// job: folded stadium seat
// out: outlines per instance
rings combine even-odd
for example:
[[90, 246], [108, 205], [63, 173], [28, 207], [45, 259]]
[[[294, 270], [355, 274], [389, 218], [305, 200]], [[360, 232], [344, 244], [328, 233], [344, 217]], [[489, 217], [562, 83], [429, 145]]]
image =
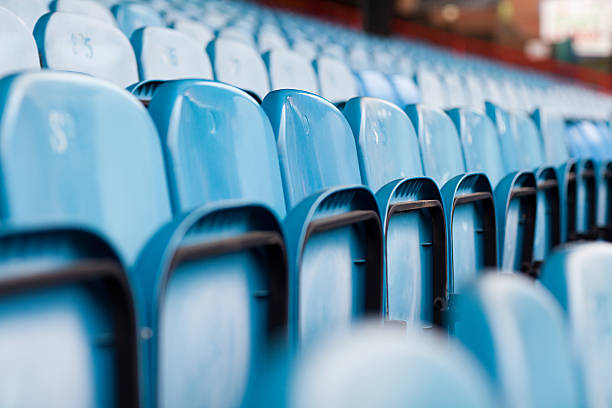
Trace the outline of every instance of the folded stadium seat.
[[535, 282], [515, 274], [499, 273], [487, 273], [465, 291], [458, 300], [455, 310], [461, 323], [457, 325], [455, 336], [480, 360], [494, 386], [494, 392], [502, 397], [507, 407], [570, 407], [585, 406], [580, 381], [576, 372], [576, 363], [572, 358], [574, 354], [560, 307], [551, 295]]
[[252, 48], [257, 49], [257, 47], [254, 36], [253, 32], [253, 28], [249, 27], [233, 26], [227, 26], [217, 31], [216, 38], [220, 39], [238, 41]]
[[320, 89], [320, 95], [335, 104], [346, 102], [351, 98], [357, 96], [358, 92], [358, 86], [356, 77], [347, 65], [342, 60], [327, 56], [321, 56], [314, 60], [313, 65], [318, 77]]
[[463, 156], [465, 160], [466, 169], [471, 172], [481, 172], [486, 174], [494, 189], [496, 212], [498, 248], [498, 256], [500, 268], [504, 270], [530, 271], [532, 266], [536, 210], [537, 202], [536, 179], [532, 172], [507, 169], [504, 165], [503, 151], [494, 124], [485, 114], [475, 108], [457, 108], [448, 112], [457, 129], [463, 149]]
[[446, 103], [449, 108], [463, 107], [468, 105], [467, 91], [459, 74], [451, 70], [445, 70], [441, 77], [444, 90], [445, 88]]
[[[584, 208], [589, 205], [587, 198], [586, 189], [588, 183], [583, 182], [582, 174], [589, 166], [590, 160], [578, 160], [570, 158], [569, 152], [566, 143], [566, 125], [562, 116], [545, 109], [536, 109], [531, 115], [538, 129], [543, 142], [546, 164], [555, 167], [559, 183], [561, 226], [561, 242], [577, 239], [576, 227], [577, 223], [577, 208]], [[577, 188], [581, 189], [581, 194], [577, 195]], [[589, 190], [592, 195], [594, 190]], [[579, 195], [582, 201], [578, 201]]]
[[270, 24], [260, 26], [257, 36], [257, 42], [261, 53], [272, 50], [281, 49], [287, 49], [288, 45], [286, 40], [279, 28]]
[[536, 178], [537, 187], [537, 206], [535, 218], [535, 229], [533, 254], [534, 268], [531, 272], [537, 274], [540, 265], [552, 248], [561, 243], [561, 210], [560, 191], [559, 182], [555, 168], [546, 164], [542, 139], [533, 120], [526, 113], [519, 111], [507, 111], [486, 101], [486, 113], [496, 126], [501, 148], [504, 153], [503, 158], [505, 166], [507, 172], [516, 171], [533, 171]]
[[425, 175], [435, 180], [441, 192], [446, 223], [447, 248], [449, 308], [453, 308], [454, 296], [460, 293], [467, 282], [486, 268], [497, 267], [496, 223], [494, 198], [489, 179], [482, 173], [466, 173], [459, 136], [450, 118], [441, 110], [424, 106], [411, 105], [405, 108], [417, 133]]
[[389, 76], [389, 80], [390, 80], [396, 92], [398, 100], [399, 105], [402, 106], [413, 104], [421, 103], [421, 93], [418, 87], [414, 81], [409, 77], [405, 76], [401, 74], [394, 74]]
[[7, 9], [0, 7], [0, 37], [2, 40], [0, 43], [0, 77], [18, 71], [30, 69], [40, 69], [40, 64], [37, 47], [33, 37], [30, 31], [19, 17]]
[[[411, 330], [407, 333], [394, 327], [388, 328], [375, 327], [371, 324], [325, 339], [296, 360], [277, 364], [276, 369], [262, 377], [261, 384], [244, 407], [251, 408], [263, 406], [286, 408], [327, 407], [345, 408], [360, 407], [434, 407], [483, 408], [500, 405], [493, 396], [486, 375], [473, 356], [455, 342], [450, 342], [432, 333]], [[278, 360], [285, 361], [289, 359], [279, 352]]]
[[484, 110], [485, 106], [486, 92], [483, 84], [481, 80], [476, 73], [468, 72], [463, 77], [464, 82], [468, 99], [467, 106], [478, 109]]
[[47, 14], [40, 18], [35, 28], [34, 33], [41, 59], [42, 67], [58, 70], [81, 72], [113, 82], [123, 87], [133, 84], [138, 80], [137, 66], [133, 50], [128, 39], [114, 26], [94, 18], [76, 14], [56, 12]]
[[113, 15], [107, 7], [93, 0], [53, 0], [49, 6], [49, 10], [53, 11], [80, 14], [95, 18], [110, 24], [115, 25], [115, 19]]
[[576, 347], [581, 360], [587, 396], [588, 406], [599, 407], [612, 405], [612, 391], [609, 385], [609, 374], [612, 363], [612, 355], [609, 344], [610, 316], [612, 309], [611, 297], [612, 283], [609, 270], [612, 263], [612, 245], [605, 243], [575, 243], [554, 252], [543, 266], [540, 281], [553, 295], [561, 305], [568, 319]]
[[116, 20], [118, 27], [125, 35], [129, 39], [134, 31], [142, 27], [147, 27], [151, 26], [164, 27], [165, 25], [158, 12], [154, 9], [145, 3], [133, 2], [127, 1], [129, 2], [123, 2], [112, 7], [111, 10]]
[[433, 71], [430, 67], [424, 65], [420, 65], [415, 72], [415, 81], [420, 91], [421, 97], [421, 103], [426, 106], [445, 109], [448, 105], [441, 80], [437, 73]]
[[381, 316], [383, 308], [383, 268], [384, 260], [381, 225], [375, 198], [369, 190], [362, 186], [354, 139], [350, 127], [338, 109], [321, 97], [303, 91], [289, 90], [277, 90], [267, 95], [261, 105], [270, 119], [276, 139], [288, 216], [285, 223], [289, 245], [291, 265], [290, 286], [290, 334], [297, 334], [300, 345], [309, 344], [321, 334], [367, 315]]
[[378, 99], [365, 97], [352, 99], [347, 102], [343, 111], [353, 131], [357, 148], [362, 182], [376, 192], [385, 237], [386, 259], [385, 287], [386, 305], [386, 317], [390, 320], [428, 327], [442, 324], [442, 314], [447, 303], [447, 278], [445, 218], [439, 189], [433, 180], [424, 176], [417, 136], [409, 118], [400, 108], [389, 102]]
[[211, 61], [214, 75], [216, 80], [230, 84], [243, 89], [254, 94], [260, 101], [269, 92], [270, 88], [266, 67], [258, 52], [253, 48], [246, 44], [236, 40], [219, 38], [214, 41], [210, 42], [207, 47], [207, 52]]
[[[318, 54], [318, 49], [317, 45], [305, 39], [299, 39], [291, 41], [291, 49], [297, 52], [306, 58], [312, 60], [316, 58]], [[327, 58], [332, 58], [328, 57], [324, 57]]]
[[296, 52], [288, 49], [276, 49], [267, 52], [262, 56], [268, 70], [270, 80], [271, 90], [284, 89], [294, 89], [306, 91], [317, 94], [319, 93], [319, 88], [316, 75], [313, 67], [309, 61]]
[[202, 46], [183, 33], [168, 28], [154, 27], [143, 27], [133, 32], [131, 39], [139, 69], [140, 82], [127, 88], [145, 103], [150, 100], [155, 88], [165, 80], [191, 78], [213, 79], [210, 61]]
[[366, 70], [364, 71], [358, 71], [354, 74], [358, 80], [360, 88], [359, 95], [373, 97], [385, 100], [397, 104], [401, 103], [392, 83], [390, 81], [387, 76], [380, 72], [372, 70]]
[[207, 44], [214, 39], [215, 36], [213, 31], [205, 25], [193, 20], [185, 18], [181, 18], [173, 21], [171, 25], [171, 28], [187, 35], [197, 42], [200, 47], [204, 50]]
[[347, 53], [345, 49], [341, 45], [333, 43], [326, 42], [326, 43], [320, 46], [320, 55], [324, 55], [333, 57], [342, 60], [347, 60]]
[[50, 3], [46, 0], [30, 0], [26, 1], [22, 0], [0, 0], [0, 7], [3, 7], [9, 10], [19, 17], [27, 27], [28, 32], [32, 33], [35, 25], [38, 19], [49, 11], [48, 5]]

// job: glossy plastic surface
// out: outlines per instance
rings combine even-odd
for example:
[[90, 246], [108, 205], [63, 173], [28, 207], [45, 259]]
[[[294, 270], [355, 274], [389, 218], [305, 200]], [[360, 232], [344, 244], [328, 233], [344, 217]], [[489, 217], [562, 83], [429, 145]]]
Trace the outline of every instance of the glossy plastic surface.
[[0, 37], [2, 40], [0, 43], [0, 77], [17, 71], [29, 69], [40, 69], [37, 46], [31, 33], [17, 15], [0, 6]]
[[312, 66], [308, 60], [295, 51], [284, 49], [277, 49], [268, 52], [263, 55], [264, 61], [268, 69], [270, 80], [271, 90], [282, 89], [294, 89], [311, 92], [316, 94], [320, 93], [316, 75]]
[[142, 27], [149, 27], [153, 26], [158, 27], [162, 27], [166, 26], [156, 10], [146, 4], [127, 1], [113, 6], [111, 10], [119, 28], [129, 40], [134, 31]]
[[44, 0], [31, 0], [27, 1], [21, 0], [0, 0], [0, 7], [3, 7], [9, 10], [18, 16], [26, 26], [31, 34], [36, 23], [40, 17], [49, 11], [48, 2]]
[[314, 61], [314, 66], [318, 76], [320, 87], [320, 95], [333, 103], [343, 102], [347, 101], [351, 98], [357, 96], [358, 91], [357, 86], [357, 82], [350, 68], [342, 61], [331, 57], [321, 56]]
[[115, 18], [108, 8], [98, 2], [91, 0], [53, 0], [50, 4], [50, 10], [69, 13], [80, 14], [98, 19], [112, 25], [115, 25]]

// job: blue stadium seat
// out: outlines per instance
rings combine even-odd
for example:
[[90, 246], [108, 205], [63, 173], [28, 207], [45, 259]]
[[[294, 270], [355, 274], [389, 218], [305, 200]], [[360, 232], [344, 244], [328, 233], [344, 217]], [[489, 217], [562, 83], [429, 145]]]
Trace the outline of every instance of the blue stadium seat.
[[40, 54], [43, 68], [86, 73], [107, 80], [124, 87], [137, 82], [138, 78], [137, 66], [133, 50], [127, 38], [115, 27], [100, 20], [76, 14], [56, 12], [47, 14], [39, 19], [34, 31], [34, 36], [36, 40]]
[[219, 29], [216, 35], [216, 38], [220, 39], [237, 41], [242, 43], [254, 49], [257, 49], [257, 45], [255, 41], [254, 34], [251, 28], [244, 27], [232, 25]]
[[478, 109], [459, 108], [449, 111], [449, 116], [453, 119], [461, 140], [467, 170], [474, 172], [485, 172], [494, 187], [497, 220], [498, 254], [500, 267], [505, 270], [521, 270], [527, 272], [532, 270], [533, 246], [535, 230], [534, 220], [536, 216], [537, 201], [536, 180], [532, 172], [511, 170], [506, 168], [504, 164], [504, 157], [498, 134], [492, 121]]
[[287, 41], [282, 33], [279, 28], [273, 25], [269, 24], [267, 25], [262, 25], [259, 29], [257, 36], [257, 42], [260, 52], [264, 53], [263, 52], [280, 49], [287, 49], [288, 47]]
[[357, 81], [353, 73], [345, 63], [338, 59], [327, 56], [320, 56], [312, 63], [318, 76], [320, 89], [320, 95], [333, 103], [347, 102], [350, 98], [357, 96], [358, 92], [358, 88]]
[[422, 65], [418, 67], [415, 73], [415, 81], [420, 90], [421, 96], [421, 103], [426, 106], [444, 109], [448, 106], [447, 98], [445, 95], [443, 85], [439, 76], [431, 67]]
[[499, 404], [492, 395], [490, 386], [485, 374], [473, 357], [455, 342], [450, 342], [431, 333], [424, 333], [411, 330], [407, 333], [392, 327], [386, 329], [369, 324], [327, 339], [308, 351], [297, 362], [277, 365], [253, 394], [247, 407], [271, 406], [283, 408], [328, 407], [344, 408], [355, 407], [440, 407], [447, 406], [467, 408], [493, 407]]
[[49, 5], [50, 10], [53, 11], [71, 13], [79, 14], [95, 18], [110, 24], [115, 25], [115, 19], [113, 15], [107, 7], [93, 0], [53, 0]]
[[425, 176], [433, 178], [441, 191], [446, 222], [447, 246], [449, 308], [452, 308], [453, 297], [461, 292], [464, 285], [486, 268], [496, 267], [498, 262], [497, 247], [495, 206], [492, 188], [486, 175], [479, 173], [466, 173], [461, 144], [459, 137], [451, 119], [441, 110], [425, 106], [409, 105], [406, 110], [417, 132]]
[[281, 90], [269, 93], [261, 104], [268, 115], [276, 138], [285, 199], [288, 215], [285, 222], [291, 263], [290, 288], [290, 329], [298, 335], [301, 344], [309, 343], [323, 333], [370, 314], [381, 316], [383, 305], [383, 252], [382, 233], [376, 201], [371, 192], [362, 185], [354, 139], [350, 127], [338, 109], [321, 97], [301, 91]]
[[144, 3], [127, 1], [116, 5], [111, 8], [113, 14], [119, 28], [125, 35], [129, 39], [134, 31], [142, 27], [152, 27], [150, 26], [164, 27], [165, 25], [159, 14], [156, 10]]
[[[126, 292], [108, 305], [91, 299], [74, 274], [84, 267], [81, 277], [86, 281], [87, 265], [72, 269], [72, 264], [93, 258], [114, 261], [110, 266], [99, 265], [91, 272], [128, 282], [113, 270], [126, 268], [139, 311], [143, 292], [133, 269], [141, 249], [157, 228], [170, 220], [170, 205], [167, 194], [161, 148], [156, 140], [155, 128], [143, 106], [119, 88], [107, 82], [72, 73], [44, 72], [8, 76], [0, 81], [0, 137], [4, 147], [0, 156], [2, 209], [0, 216], [4, 234], [12, 230], [30, 230], [33, 236], [22, 243], [4, 246], [6, 259], [24, 263], [25, 271], [49, 268], [70, 273], [73, 288], [54, 293], [35, 307], [47, 325], [52, 323], [40, 308], [50, 307], [57, 311], [58, 324], [69, 331], [40, 326], [41, 341], [68, 341], [47, 357], [35, 364], [43, 364], [39, 381], [47, 383], [51, 376], [54, 386], [64, 380], [70, 381], [70, 395], [45, 394], [51, 399], [78, 399], [74, 405], [91, 405], [94, 398], [120, 398], [122, 392], [136, 399], [134, 381], [120, 385], [128, 387], [121, 392], [105, 390], [117, 375], [106, 378], [108, 371], [113, 369], [113, 334], [106, 331], [115, 313], [132, 320], [127, 328], [132, 330], [149, 327], [142, 314], [135, 323], [128, 310], [111, 308], [114, 302], [128, 302]], [[90, 231], [107, 240], [118, 254], [111, 257], [109, 247], [86, 235]], [[38, 370], [28, 367], [28, 384], [33, 381]], [[71, 367], [77, 371], [58, 374], [59, 367]], [[125, 363], [136, 357], [133, 344]], [[86, 382], [76, 391], [73, 384], [80, 379]], [[76, 310], [65, 316], [61, 310], [67, 307]], [[102, 377], [93, 382], [91, 369]], [[104, 287], [93, 285], [91, 290], [104, 292]], [[38, 398], [28, 385], [29, 398]], [[28, 314], [25, 303], [21, 303], [22, 313]], [[64, 306], [59, 298], [62, 293], [66, 296]], [[40, 356], [42, 344], [38, 346], [35, 356]], [[146, 372], [139, 375], [146, 384]], [[32, 326], [32, 334], [36, 334], [37, 326]], [[85, 323], [71, 323], [73, 318]], [[29, 250], [32, 260], [26, 263]], [[49, 363], [51, 355], [56, 363]], [[65, 273], [60, 278], [69, 280]], [[23, 302], [28, 302], [24, 291]]]
[[248, 45], [236, 40], [220, 38], [208, 44], [207, 51], [212, 64], [215, 77], [216, 80], [230, 84], [253, 93], [261, 100], [269, 92], [270, 88], [266, 66], [257, 51]]
[[537, 273], [538, 266], [548, 254], [552, 248], [558, 245], [561, 239], [560, 196], [559, 184], [555, 168], [545, 165], [546, 161], [541, 137], [535, 124], [526, 113], [515, 111], [510, 112], [489, 102], [486, 102], [486, 112], [490, 119], [495, 123], [497, 130], [505, 166], [507, 172], [524, 171], [533, 171], [537, 182], [537, 205], [535, 219], [535, 231], [533, 245], [534, 273]]
[[48, 6], [49, 2], [45, 0], [30, 0], [26, 1], [22, 0], [0, 0], [0, 7], [4, 7], [12, 12], [20, 18], [26, 26], [31, 34], [38, 19], [43, 15], [46, 14], [49, 10]]
[[559, 306], [548, 292], [527, 278], [513, 274], [499, 273], [486, 273], [479, 281], [465, 290], [460, 298], [454, 311], [461, 323], [457, 325], [455, 335], [478, 359], [487, 372], [495, 388], [494, 392], [504, 400], [504, 406], [523, 407], [568, 407], [585, 406], [580, 381], [576, 373], [576, 363], [565, 323]]
[[392, 83], [389, 80], [387, 76], [377, 71], [372, 70], [356, 71], [356, 77], [358, 78], [360, 86], [360, 96], [367, 96], [382, 99], [397, 104], [401, 103], [395, 90]]
[[344, 113], [353, 131], [357, 148], [362, 182], [376, 192], [385, 238], [386, 257], [385, 292], [387, 300], [386, 317], [391, 320], [407, 322], [411, 325], [429, 326], [442, 324], [442, 313], [447, 303], [447, 278], [445, 221], [440, 192], [434, 181], [424, 176], [416, 133], [409, 119], [401, 109], [389, 102], [374, 98], [364, 97], [349, 100], [344, 107]]
[[404, 106], [413, 104], [417, 104], [421, 102], [421, 93], [418, 87], [413, 80], [408, 77], [401, 75], [390, 75], [389, 78], [395, 89], [397, 95], [399, 106]]
[[193, 20], [185, 18], [181, 18], [174, 21], [171, 25], [173, 29], [189, 36], [199, 45], [202, 50], [204, 50], [207, 44], [214, 39], [214, 32], [203, 24]]
[[579, 243], [566, 246], [552, 254], [543, 266], [540, 281], [548, 289], [561, 305], [568, 319], [582, 365], [582, 369], [589, 406], [609, 406], [612, 402], [612, 391], [609, 386], [609, 374], [612, 363], [612, 354], [609, 346], [610, 316], [612, 309], [612, 283], [610, 269], [612, 262], [612, 245], [605, 243]]
[[40, 69], [40, 64], [36, 44], [31, 33], [20, 19], [12, 12], [0, 6], [0, 37], [2, 40], [0, 43], [0, 77], [17, 71], [29, 69]]
[[294, 89], [306, 91], [317, 94], [319, 93], [319, 88], [315, 72], [310, 62], [298, 53], [294, 51], [286, 49], [276, 49], [267, 52], [263, 55], [263, 59], [267, 67], [270, 80], [271, 90], [284, 89]]
[[131, 39], [139, 69], [140, 82], [129, 87], [130, 91], [144, 101], [150, 100], [152, 94], [161, 81], [173, 79], [193, 78], [212, 79], [212, 67], [203, 47], [184, 34], [169, 28], [153, 27], [145, 27], [137, 30], [133, 33]]

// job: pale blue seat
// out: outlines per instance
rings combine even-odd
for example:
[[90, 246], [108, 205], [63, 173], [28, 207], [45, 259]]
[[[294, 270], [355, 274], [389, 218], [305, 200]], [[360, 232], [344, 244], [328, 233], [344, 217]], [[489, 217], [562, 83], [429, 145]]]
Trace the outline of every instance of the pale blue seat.
[[316, 75], [313, 67], [309, 61], [297, 52], [286, 49], [274, 49], [267, 52], [262, 56], [267, 68], [270, 80], [271, 90], [284, 89], [294, 89], [306, 91], [317, 94], [319, 93], [319, 87]]
[[214, 39], [214, 31], [210, 28], [199, 22], [190, 19], [184, 18], [176, 19], [171, 25], [172, 28], [177, 31], [185, 34], [192, 38], [199, 45], [202, 50], [205, 50], [207, 44]]
[[446, 96], [442, 82], [438, 74], [430, 67], [421, 65], [417, 69], [415, 73], [415, 81], [420, 90], [421, 98], [421, 103], [424, 105], [437, 108], [444, 109], [448, 106], [447, 96]]
[[356, 78], [350, 68], [342, 61], [336, 58], [325, 56], [320, 56], [312, 63], [318, 76], [320, 91], [320, 95], [333, 103], [340, 103], [348, 101], [351, 98], [357, 96], [358, 92], [358, 86]]
[[372, 70], [356, 71], [356, 76], [358, 79], [361, 87], [360, 96], [366, 96], [378, 98], [397, 104], [401, 103], [400, 102], [393, 86], [388, 77], [380, 72]]
[[40, 55], [43, 68], [84, 73], [110, 81], [125, 88], [138, 81], [138, 75], [137, 66], [133, 50], [128, 39], [114, 26], [94, 18], [76, 14], [56, 12], [47, 14], [40, 18], [35, 28], [34, 33]]
[[250, 46], [237, 40], [220, 38], [209, 43], [207, 47], [207, 52], [212, 64], [214, 76], [216, 80], [230, 84], [253, 93], [261, 100], [269, 92], [270, 88], [269, 80], [265, 64], [256, 50]]
[[26, 70], [35, 70], [40, 69], [37, 46], [31, 33], [20, 18], [11, 11], [0, 6], [0, 38], [3, 38], [0, 42], [0, 77], [17, 71]]
[[465, 284], [481, 273], [486, 268], [496, 267], [498, 263], [495, 206], [493, 192], [488, 178], [482, 173], [467, 173], [463, 156], [461, 142], [451, 119], [440, 109], [424, 106], [411, 105], [405, 108], [417, 132], [425, 176], [433, 178], [441, 191], [446, 222], [448, 271], [448, 289], [452, 309], [453, 295], [460, 294]]
[[323, 334], [345, 326], [368, 315], [381, 317], [383, 309], [383, 248], [381, 224], [376, 201], [371, 191], [362, 186], [358, 159], [353, 134], [343, 115], [334, 105], [320, 97], [307, 92], [292, 90], [280, 90], [269, 93], [261, 104], [269, 118], [276, 139], [284, 194], [288, 215], [285, 221], [290, 258], [290, 331], [302, 345], [311, 343]]
[[441, 325], [443, 312], [447, 303], [447, 273], [445, 220], [440, 192], [434, 181], [424, 175], [417, 136], [410, 120], [400, 108], [387, 101], [366, 97], [350, 99], [346, 104], [343, 111], [353, 131], [358, 155], [362, 182], [376, 192], [385, 236], [386, 264], [385, 284], [387, 303], [386, 317], [391, 320], [427, 327], [433, 324]]
[[552, 254], [543, 266], [540, 281], [552, 294], [560, 304], [567, 317], [582, 365], [581, 369], [584, 376], [588, 406], [609, 406], [612, 402], [612, 391], [609, 386], [609, 375], [612, 364], [612, 353], [610, 347], [611, 330], [610, 317], [612, 310], [612, 275], [610, 269], [612, 262], [612, 245], [605, 243], [580, 243], [566, 246]]
[[11, 11], [21, 19], [31, 34], [36, 23], [40, 17], [48, 12], [49, 10], [48, 6], [49, 2], [45, 0], [30, 0], [26, 1], [22, 0], [0, 0], [0, 7], [3, 7]]
[[460, 321], [454, 334], [478, 359], [488, 374], [494, 386], [494, 392], [504, 401], [503, 406], [520, 407], [568, 407], [585, 406], [580, 379], [576, 370], [577, 366], [568, 333], [568, 329], [559, 305], [549, 293], [531, 279], [514, 274], [489, 272], [464, 291], [453, 311]]
[[165, 25], [158, 12], [153, 8], [144, 3], [127, 1], [128, 2], [123, 2], [112, 7], [111, 10], [115, 18], [117, 25], [127, 38], [130, 38], [134, 31], [142, 27], [149, 27], [151, 26], [164, 27]]
[[115, 19], [113, 15], [107, 7], [93, 0], [53, 0], [49, 5], [50, 10], [53, 11], [71, 13], [84, 15], [93, 18], [95, 18], [110, 24], [115, 25]]

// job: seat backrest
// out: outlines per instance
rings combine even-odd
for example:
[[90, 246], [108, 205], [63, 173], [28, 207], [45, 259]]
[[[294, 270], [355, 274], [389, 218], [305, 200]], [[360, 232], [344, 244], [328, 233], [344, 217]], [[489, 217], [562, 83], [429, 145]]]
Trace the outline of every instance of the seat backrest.
[[447, 100], [441, 80], [437, 73], [430, 68], [425, 66], [420, 66], [415, 73], [415, 80], [420, 90], [422, 104], [432, 107], [444, 109], [448, 105]]
[[512, 118], [516, 124], [515, 127], [518, 137], [512, 139], [519, 143], [517, 150], [521, 152], [520, 157], [523, 168], [534, 169], [542, 165], [546, 162], [543, 143], [541, 136], [535, 124], [527, 113], [520, 111], [515, 111], [511, 113]]
[[526, 407], [557, 406], [581, 406], [579, 386], [577, 381], [571, 345], [560, 308], [549, 293], [528, 278], [515, 274], [490, 272], [483, 275], [477, 282], [462, 293], [453, 312], [460, 322], [456, 327], [455, 336], [481, 361], [495, 387], [495, 391], [505, 400], [505, 406]]
[[196, 21], [189, 19], [185, 18], [181, 18], [174, 21], [171, 26], [175, 30], [188, 35], [191, 39], [195, 41], [202, 50], [205, 50], [206, 45], [212, 40], [214, 39], [214, 33], [211, 29]]
[[274, 209], [281, 218], [285, 215], [285, 209], [276, 144], [268, 119], [257, 102], [243, 91], [222, 83], [198, 80], [170, 81], [158, 88], [149, 106], [149, 111], [157, 126], [165, 153], [172, 202], [175, 213], [182, 213], [202, 204], [231, 199], [262, 203]]
[[386, 76], [380, 72], [371, 70], [361, 71], [356, 73], [361, 85], [361, 96], [368, 96], [383, 99], [394, 103], [398, 103], [398, 99], [392, 84]]
[[383, 100], [365, 97], [351, 99], [346, 104], [343, 111], [355, 135], [357, 150], [360, 166], [362, 181], [374, 191], [378, 191], [382, 186], [391, 181], [401, 178], [423, 176], [423, 169], [420, 154], [418, 140], [413, 126], [406, 114], [398, 106]]
[[299, 39], [293, 41], [290, 48], [299, 53], [305, 57], [311, 60], [315, 59], [318, 54], [318, 48], [316, 44], [305, 39]]
[[486, 99], [486, 92], [483, 84], [480, 78], [472, 73], [467, 73], [464, 77], [467, 97], [469, 101], [469, 106], [475, 108], [480, 109], [484, 109], [484, 103]]
[[13, 72], [28, 69], [40, 69], [40, 64], [36, 44], [31, 33], [19, 17], [7, 9], [0, 6], [0, 37], [2, 40], [0, 43], [0, 77]]
[[65, 12], [79, 14], [95, 18], [110, 24], [115, 25], [115, 19], [113, 15], [107, 7], [93, 0], [54, 0], [50, 3], [49, 7], [51, 11]]
[[0, 7], [4, 7], [12, 12], [20, 18], [26, 26], [31, 34], [38, 19], [43, 15], [46, 14], [49, 10], [48, 6], [49, 2], [45, 0], [31, 0], [27, 1], [21, 0], [0, 0]]
[[467, 172], [479, 172], [487, 174], [493, 186], [496, 186], [499, 182], [506, 174], [503, 162], [503, 155], [500, 146], [496, 128], [490, 119], [483, 113], [477, 109], [463, 108], [457, 108], [452, 110], [448, 113], [457, 128], [462, 144]]
[[263, 59], [267, 66], [270, 79], [271, 90], [284, 89], [294, 89], [306, 91], [318, 94], [319, 90], [316, 76], [313, 68], [310, 62], [298, 53], [288, 49], [274, 49], [264, 54]]
[[254, 93], [261, 99], [269, 92], [270, 88], [265, 65], [259, 54], [255, 49], [244, 43], [236, 40], [219, 38], [208, 44], [207, 51], [213, 67], [213, 71], [216, 80], [227, 83]]
[[257, 36], [257, 41], [259, 48], [260, 52], [264, 52], [277, 49], [284, 49], [288, 48], [287, 42], [281, 31], [277, 28], [273, 26], [267, 25], [263, 25], [259, 30]]
[[420, 91], [418, 87], [412, 79], [406, 76], [402, 75], [390, 75], [389, 78], [393, 85], [397, 94], [399, 106], [401, 107], [412, 104], [416, 104], [421, 102], [421, 95]]
[[125, 87], [138, 81], [137, 65], [133, 50], [127, 38], [115, 27], [100, 20], [76, 14], [56, 12], [47, 14], [40, 19], [35, 27], [34, 34], [41, 57], [42, 66], [46, 68], [84, 73], [113, 82], [118, 85]]
[[333, 103], [344, 102], [358, 95], [357, 81], [353, 73], [345, 63], [338, 59], [327, 56], [321, 56], [314, 61], [314, 66], [318, 76], [320, 88], [320, 95]]
[[350, 126], [340, 111], [329, 102], [318, 96], [301, 91], [287, 90], [272, 91], [264, 100], [262, 106], [269, 118], [276, 136], [286, 203], [288, 209], [292, 208], [307, 196], [330, 187], [361, 184], [358, 159], [353, 135]]
[[467, 105], [468, 99], [467, 94], [466, 96], [467, 91], [463, 83], [461, 78], [456, 72], [446, 71], [442, 76], [443, 85], [446, 93], [447, 106], [452, 108], [457, 107], [462, 107]]
[[442, 111], [433, 107], [417, 105], [411, 105], [405, 108], [416, 130], [419, 141], [425, 174], [435, 180], [440, 188], [451, 178], [466, 172], [461, 143], [455, 127], [451, 119]]
[[117, 247], [127, 265], [132, 265], [143, 245], [160, 226], [169, 220], [171, 215], [162, 152], [153, 123], [145, 109], [134, 97], [105, 81], [77, 74], [58, 72], [42, 72], [5, 77], [0, 83], [0, 98], [3, 102], [0, 109], [0, 138], [4, 147], [0, 153], [0, 165], [2, 177], [2, 222], [16, 226], [33, 225], [81, 224], [101, 233]]
[[584, 368], [589, 406], [609, 406], [612, 402], [612, 391], [607, 382], [612, 364], [612, 353], [610, 347], [612, 328], [610, 321], [612, 314], [612, 275], [608, 272], [612, 261], [612, 245], [600, 242], [568, 245], [553, 253], [544, 264], [540, 277], [541, 283], [548, 289], [561, 305], [568, 317], [573, 335], [578, 345], [578, 349]]
[[565, 122], [561, 116], [550, 111], [538, 108], [533, 112], [532, 117], [537, 127], [542, 138], [547, 164], [557, 166], [569, 160], [569, 154], [566, 142], [567, 138], [566, 133], [567, 132]]
[[138, 63], [140, 80], [164, 80], [186, 78], [200, 78], [213, 79], [212, 68], [209, 60], [202, 46], [186, 35], [172, 29], [159, 27], [145, 27], [137, 30], [132, 34], [131, 41]]
[[[266, 401], [269, 406], [286, 406], [294, 408], [315, 407], [334, 407], [343, 408], [361, 406], [381, 407], [402, 406], [434, 407], [439, 406], [470, 407], [486, 407], [495, 405], [485, 374], [470, 355], [456, 345], [431, 334], [411, 331], [407, 334], [394, 328], [360, 327], [340, 336], [328, 338], [307, 354], [294, 369], [289, 382], [289, 399], [287, 405], [274, 401]], [[278, 386], [274, 383], [271, 388], [278, 398]]]
[[592, 150], [587, 141], [583, 133], [581, 121], [571, 121], [567, 126], [567, 133], [566, 131], [567, 143], [568, 149], [571, 157], [577, 158], [592, 159]]
[[153, 8], [143, 3], [131, 2], [130, 1], [118, 4], [112, 7], [111, 10], [114, 16], [118, 26], [128, 39], [129, 39], [134, 31], [142, 27], [147, 27], [151, 26], [164, 27], [165, 25], [158, 12]]

